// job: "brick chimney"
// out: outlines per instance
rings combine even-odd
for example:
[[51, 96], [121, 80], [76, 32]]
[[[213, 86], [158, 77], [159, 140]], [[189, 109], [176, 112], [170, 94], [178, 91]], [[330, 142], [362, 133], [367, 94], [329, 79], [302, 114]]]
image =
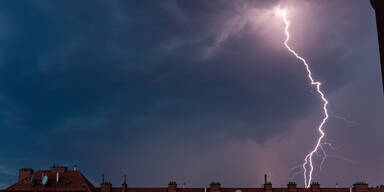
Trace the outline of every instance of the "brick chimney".
[[368, 192], [368, 184], [363, 182], [357, 182], [359, 183], [355, 183], [353, 186], [353, 191], [356, 192]]
[[272, 192], [272, 186], [271, 182], [268, 182], [267, 175], [266, 173], [264, 176], [264, 192]]
[[126, 176], [125, 174], [124, 176], [124, 182], [122, 184], [122, 192], [126, 192], [127, 190]]
[[168, 184], [168, 192], [176, 192], [177, 190], [177, 183], [174, 181], [170, 181]]
[[297, 186], [295, 182], [290, 182], [287, 184], [288, 190], [288, 192], [296, 192], [297, 188], [296, 189]]
[[210, 192], [221, 192], [221, 184], [218, 182], [211, 182], [210, 185]]
[[63, 173], [67, 171], [69, 169], [67, 167], [63, 166], [51, 166], [50, 169], [50, 171], [55, 172]]
[[102, 174], [102, 181], [100, 187], [100, 192], [111, 192], [112, 186], [113, 185], [109, 182], [106, 182], [104, 179], [104, 174]]
[[19, 174], [18, 179], [20, 181], [25, 179], [26, 178], [31, 178], [34, 171], [32, 170], [34, 169], [28, 168], [23, 168], [19, 170]]
[[270, 182], [268, 182], [264, 184], [264, 192], [272, 192], [272, 183]]
[[109, 182], [103, 182], [102, 184], [101, 182], [100, 188], [100, 192], [111, 192], [112, 184]]
[[311, 191], [314, 192], [320, 192], [320, 184], [317, 182], [313, 182], [310, 186]]

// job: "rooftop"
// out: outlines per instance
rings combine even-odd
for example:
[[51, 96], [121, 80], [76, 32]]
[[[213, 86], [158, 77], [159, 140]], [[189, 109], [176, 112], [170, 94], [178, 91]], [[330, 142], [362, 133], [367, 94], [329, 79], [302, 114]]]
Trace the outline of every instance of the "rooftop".
[[75, 169], [69, 171], [67, 167], [51, 166], [49, 170], [39, 170], [35, 171], [29, 168], [24, 168], [19, 170], [19, 178], [16, 183], [3, 190], [0, 190], [0, 192], [11, 192], [9, 191], [28, 192], [46, 191], [55, 192], [63, 192], [67, 191], [74, 192], [384, 192], [384, 186], [373, 187], [369, 187], [368, 184], [360, 182], [354, 184], [352, 188], [321, 188], [319, 183], [313, 183], [310, 188], [302, 188], [296, 187], [296, 183], [290, 182], [287, 187], [273, 188], [271, 183], [267, 182], [267, 178], [265, 176], [265, 183], [263, 187], [259, 188], [235, 188], [221, 187], [221, 184], [217, 182], [212, 182], [209, 187], [191, 188], [177, 187], [177, 183], [173, 181], [168, 183], [168, 186], [164, 187], [150, 188], [136, 188], [128, 187], [125, 181], [121, 184], [121, 187], [112, 187], [112, 183], [103, 180], [99, 187], [95, 187], [81, 172]]

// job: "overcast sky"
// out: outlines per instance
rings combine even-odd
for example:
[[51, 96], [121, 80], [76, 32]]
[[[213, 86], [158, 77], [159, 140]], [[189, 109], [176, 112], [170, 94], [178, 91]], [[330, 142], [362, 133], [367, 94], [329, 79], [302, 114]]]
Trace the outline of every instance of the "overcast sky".
[[336, 182], [347, 187], [360, 180], [375, 186], [384, 182], [384, 128], [384, 100], [381, 83], [375, 16], [368, 0], [311, 1], [245, 0], [190, 1], [164, 0], [154, 1], [82, 0], [51, 0], [21, 1], [5, 0], [0, 2], [0, 142], [0, 189], [16, 182], [18, 168], [46, 169], [51, 165], [77, 166], [98, 187], [102, 174], [116, 186], [121, 185], [123, 174], [127, 174], [128, 186], [166, 186], [171, 179], [190, 187], [201, 187], [213, 181], [221, 182], [225, 186], [259, 187], [263, 182], [263, 176], [266, 172], [275, 188], [292, 181], [303, 187], [302, 165], [305, 156], [313, 147], [318, 136], [316, 129], [322, 118], [321, 101], [314, 88], [310, 86], [303, 65], [287, 51], [283, 44], [284, 38], [284, 22], [274, 11], [277, 5], [288, 9], [291, 37], [289, 44], [310, 62], [315, 79], [323, 83], [322, 87], [329, 101], [330, 118], [327, 124], [325, 141], [334, 145], [323, 145], [328, 155], [320, 172], [321, 153], [315, 156], [314, 181], [320, 182], [322, 186], [334, 186]]

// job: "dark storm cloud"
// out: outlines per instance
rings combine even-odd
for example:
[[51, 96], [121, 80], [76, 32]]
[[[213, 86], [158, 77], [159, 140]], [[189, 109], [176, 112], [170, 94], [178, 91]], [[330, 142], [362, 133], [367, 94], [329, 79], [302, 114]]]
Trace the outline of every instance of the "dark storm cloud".
[[[0, 35], [1, 42], [0, 89], [1, 122], [4, 132], [0, 141], [3, 146], [10, 146], [0, 150], [3, 157], [0, 161], [15, 170], [21, 166], [44, 167], [51, 163], [70, 165], [79, 163], [94, 181], [102, 171], [112, 176], [113, 181], [119, 181], [119, 176], [125, 172], [131, 173], [130, 179], [134, 184], [149, 185], [165, 184], [169, 179], [195, 180], [190, 183], [197, 185], [221, 179], [231, 183], [231, 173], [238, 178], [250, 167], [241, 165], [237, 157], [245, 158], [241, 162], [248, 164], [253, 161], [268, 168], [279, 167], [279, 171], [266, 170], [284, 175], [292, 164], [298, 163], [307, 149], [298, 152], [299, 159], [291, 157], [290, 164], [284, 165], [279, 159], [292, 144], [287, 141], [286, 148], [271, 142], [277, 137], [294, 133], [303, 137], [299, 131], [301, 127], [313, 127], [317, 123], [297, 123], [307, 118], [315, 121], [320, 103], [312, 93], [302, 67], [280, 44], [272, 45], [261, 24], [254, 26], [253, 19], [248, 13], [254, 10], [261, 11], [276, 7], [277, 1], [56, 1], [4, 1], [0, 7], [0, 24], [7, 26]], [[311, 2], [300, 4], [306, 10], [313, 5], [315, 11], [304, 12], [308, 17], [301, 15], [296, 23], [308, 23], [307, 18], [318, 18], [319, 27], [301, 27], [293, 22], [292, 27], [297, 48], [311, 60], [316, 77], [323, 80], [328, 94], [337, 93], [355, 80], [359, 65], [366, 61], [367, 53], [353, 48], [371, 39], [374, 22], [364, 24], [368, 14], [361, 14], [357, 3], [348, 6], [349, 10], [337, 11], [343, 4], [329, 1], [327, 5]], [[247, 185], [254, 184], [255, 173], [246, 173], [247, 179], [237, 182]], [[0, 169], [0, 177], [9, 183], [15, 178]], [[239, 166], [240, 172], [233, 169], [222, 171], [222, 167], [228, 167], [232, 163]], [[371, 29], [362, 32], [352, 21]], [[284, 37], [282, 31], [274, 38], [283, 41]], [[339, 22], [327, 22], [341, 16], [345, 17]], [[275, 177], [278, 182], [286, 182], [285, 178]], [[255, 165], [253, 170], [266, 171]], [[177, 174], [178, 170], [185, 170], [184, 174]], [[155, 169], [157, 174], [147, 174]], [[322, 14], [326, 9], [330, 15]], [[366, 46], [371, 47], [373, 42], [369, 42]]]
[[[17, 29], [16, 35], [9, 39], [11, 45], [6, 54], [5, 63], [15, 63], [4, 67], [6, 74], [2, 75], [3, 82], [12, 82], [15, 86], [4, 86], [4, 94], [21, 105], [28, 114], [24, 119], [26, 124], [44, 130], [54, 129], [62, 121], [67, 122], [68, 118], [85, 119], [100, 115], [108, 121], [115, 130], [110, 132], [118, 131], [121, 123], [129, 123], [131, 119], [160, 115], [155, 110], [169, 110], [161, 113], [161, 117], [184, 121], [182, 118], [174, 118], [174, 114], [184, 114], [192, 118], [199, 116], [210, 119], [216, 115], [230, 116], [234, 115], [251, 120], [255, 118], [264, 119], [279, 108], [285, 101], [265, 112], [249, 111], [264, 105], [272, 106], [272, 101], [267, 98], [260, 98], [260, 103], [254, 103], [252, 107], [247, 104], [265, 90], [247, 89], [259, 83], [271, 82], [273, 88], [279, 84], [279, 80], [274, 77], [262, 78], [264, 72], [249, 64], [256, 62], [272, 62], [266, 57], [253, 58], [249, 56], [254, 45], [245, 41], [254, 34], [249, 34], [229, 42], [233, 49], [241, 49], [236, 53], [222, 53], [211, 60], [200, 60], [200, 53], [217, 38], [210, 26], [219, 26], [234, 14], [233, 3], [209, 3], [181, 4], [179, 8], [186, 7], [186, 14], [192, 24], [184, 23], [177, 25], [168, 15], [167, 4], [150, 4], [140, 3], [132, 5], [121, 2], [107, 3], [97, 1], [93, 4], [44, 2], [49, 5], [42, 6], [43, 2], [30, 3], [21, 14], [14, 12], [10, 16]], [[198, 38], [197, 42], [168, 50], [161, 47], [171, 39], [183, 35], [184, 30], [188, 34], [179, 38], [185, 41], [192, 41], [188, 38]], [[116, 18], [116, 9], [126, 11]], [[204, 14], [198, 14], [196, 10], [206, 9]], [[92, 131], [95, 125], [91, 124], [87, 131]], [[65, 12], [66, 8], [71, 10], [70, 16]], [[263, 43], [261, 37], [253, 41]], [[181, 105], [193, 105], [196, 107], [182, 107]], [[167, 124], [160, 132], [166, 132]], [[146, 125], [146, 130], [159, 123], [150, 126]], [[248, 69], [253, 70], [247, 73], [242, 72]], [[25, 16], [30, 19], [24, 22]], [[27, 97], [21, 93], [29, 93]], [[274, 54], [270, 51], [264, 54]], [[262, 117], [256, 116], [268, 113]], [[262, 128], [259, 133], [264, 132]]]

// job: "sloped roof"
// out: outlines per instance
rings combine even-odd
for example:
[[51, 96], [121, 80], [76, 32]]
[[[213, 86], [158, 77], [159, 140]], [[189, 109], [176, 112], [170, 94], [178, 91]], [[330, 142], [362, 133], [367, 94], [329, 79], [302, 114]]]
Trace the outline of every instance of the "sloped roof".
[[[78, 171], [67, 171], [59, 173], [59, 180], [60, 181], [56, 182], [56, 176], [57, 172], [50, 170], [40, 170], [33, 173], [31, 177], [27, 177], [20, 181], [8, 187], [3, 191], [72, 191], [70, 192], [81, 191], [91, 192], [95, 191], [95, 187], [82, 174]], [[41, 181], [43, 176], [47, 176], [48, 180], [46, 184], [42, 186]]]

